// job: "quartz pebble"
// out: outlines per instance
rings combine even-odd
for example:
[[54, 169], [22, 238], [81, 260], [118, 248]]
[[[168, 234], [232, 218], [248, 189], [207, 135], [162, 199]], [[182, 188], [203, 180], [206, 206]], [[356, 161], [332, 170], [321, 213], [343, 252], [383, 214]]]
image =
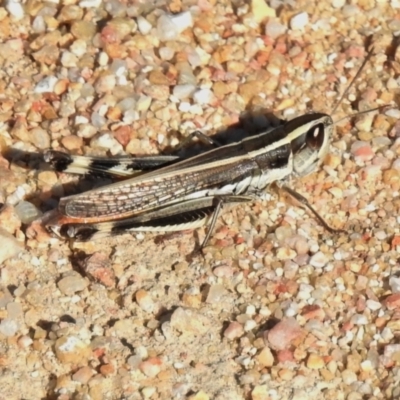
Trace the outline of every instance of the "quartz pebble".
[[152, 25], [144, 18], [145, 17], [139, 16], [137, 20], [138, 28], [140, 32], [142, 35], [146, 35], [151, 31], [152, 27]]
[[57, 83], [58, 79], [54, 76], [49, 75], [38, 82], [34, 90], [37, 93], [42, 93], [53, 92], [54, 90], [55, 84]]
[[323, 268], [328, 262], [329, 261], [325, 254], [321, 252], [317, 252], [312, 256], [311, 257], [309, 261], [310, 265], [311, 265], [316, 268]]
[[278, 22], [277, 20], [273, 19], [269, 19], [265, 27], [265, 34], [270, 37], [274, 39], [278, 38], [278, 37], [283, 35], [287, 30], [287, 27]]
[[3, 336], [10, 337], [15, 336], [18, 330], [18, 322], [12, 319], [6, 318], [0, 322], [0, 334], [5, 335]]
[[290, 23], [290, 25], [291, 29], [296, 30], [300, 30], [304, 29], [307, 25], [309, 21], [309, 18], [307, 13], [305, 12], [301, 12], [303, 13], [300, 13], [291, 18]]
[[15, 210], [20, 219], [23, 224], [28, 224], [38, 218], [42, 215], [41, 211], [36, 208], [32, 203], [25, 201], [20, 201], [15, 208]]
[[343, 7], [346, 3], [346, 0], [332, 0], [332, 6], [335, 8], [339, 9]]
[[173, 40], [178, 38], [179, 34], [185, 30], [193, 25], [193, 20], [190, 12], [187, 11], [180, 14], [172, 15], [164, 14], [160, 16], [157, 22], [157, 28], [156, 32], [159, 40], [164, 41]]
[[5, 5], [6, 10], [17, 20], [19, 20], [23, 18], [25, 14], [24, 9], [20, 1], [16, 0], [6, 0]]
[[173, 91], [173, 95], [178, 99], [182, 100], [187, 98], [191, 96], [194, 92], [196, 88], [194, 85], [190, 84], [182, 84], [174, 86]]

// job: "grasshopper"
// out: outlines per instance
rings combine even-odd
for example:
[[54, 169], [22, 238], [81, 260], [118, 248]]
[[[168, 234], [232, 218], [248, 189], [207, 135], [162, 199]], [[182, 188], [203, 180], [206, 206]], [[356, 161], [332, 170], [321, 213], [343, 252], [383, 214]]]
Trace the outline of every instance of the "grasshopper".
[[[270, 129], [238, 142], [218, 147], [193, 157], [182, 159], [176, 156], [153, 156], [134, 158], [88, 158], [80, 156], [72, 156], [52, 150], [46, 152], [43, 158], [59, 171], [81, 173], [87, 170], [124, 177], [128, 177], [140, 172], [140, 174], [121, 181], [76, 195], [60, 198], [57, 219], [48, 222], [47, 228], [61, 237], [84, 241], [126, 232], [162, 231], [167, 232], [198, 228], [206, 224], [210, 224], [203, 246], [207, 243], [223, 204], [248, 202], [257, 199], [267, 186], [275, 182], [284, 190], [308, 208], [328, 231], [335, 232], [314, 209], [304, 197], [285, 185], [284, 180], [290, 176], [303, 177], [315, 171], [319, 166], [328, 152], [335, 125], [331, 116], [324, 113], [310, 113], [295, 118], [278, 127]], [[371, 51], [335, 107], [334, 112], [364, 67], [372, 53]]]

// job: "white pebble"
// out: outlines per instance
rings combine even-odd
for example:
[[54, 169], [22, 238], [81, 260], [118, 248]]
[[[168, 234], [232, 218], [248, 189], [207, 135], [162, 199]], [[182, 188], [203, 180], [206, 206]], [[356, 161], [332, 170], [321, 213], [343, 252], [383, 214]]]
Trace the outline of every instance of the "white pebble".
[[213, 94], [211, 90], [209, 89], [200, 89], [193, 94], [193, 99], [196, 103], [201, 104], [209, 104], [213, 96]]
[[387, 236], [385, 231], [381, 230], [380, 230], [376, 232], [375, 231], [375, 236], [378, 240], [382, 241], [386, 239]]
[[296, 30], [300, 30], [304, 29], [307, 24], [308, 24], [309, 20], [308, 14], [305, 12], [301, 12], [303, 13], [300, 13], [291, 18], [290, 23], [290, 25], [291, 29]]
[[77, 65], [77, 61], [78, 61], [76, 54], [75, 56], [72, 52], [65, 50], [61, 56], [61, 62], [62, 66], [69, 68], [75, 67]]
[[366, 301], [366, 305], [370, 310], [375, 311], [381, 308], [381, 303], [370, 299]]
[[244, 329], [247, 333], [248, 332], [254, 329], [257, 325], [257, 324], [254, 320], [250, 319], [246, 321], [244, 325]]
[[248, 306], [247, 306], [246, 310], [246, 314], [249, 315], [254, 315], [256, 313], [256, 309], [254, 305], [250, 305]]
[[341, 8], [346, 4], [346, 0], [332, 0], [332, 6], [337, 9]]
[[13, 0], [8, 0], [5, 5], [6, 10], [17, 20], [19, 20], [23, 18], [25, 14], [24, 10], [20, 2], [21, 1]]
[[37, 16], [36, 16], [32, 22], [32, 30], [36, 33], [41, 33], [45, 32], [46, 28], [46, 24], [44, 20], [43, 16], [39, 15]]
[[16, 321], [8, 318], [6, 318], [2, 320], [0, 324], [0, 333], [7, 337], [11, 337], [15, 335], [17, 333], [18, 329], [18, 325]]
[[342, 377], [343, 381], [346, 385], [350, 385], [355, 382], [357, 381], [357, 377], [356, 373], [348, 369], [347, 369], [342, 372]]
[[195, 86], [191, 84], [182, 84], [180, 85], [176, 85], [173, 89], [173, 95], [177, 98], [181, 100], [187, 98], [192, 95], [195, 90]]
[[144, 17], [140, 16], [137, 19], [138, 28], [140, 32], [142, 35], [146, 35], [151, 31], [152, 27], [152, 25]]
[[172, 48], [168, 47], [161, 47], [159, 50], [159, 54], [161, 59], [167, 61], [171, 60], [173, 57], [175, 53], [175, 52]]
[[282, 35], [286, 32], [287, 28], [285, 25], [283, 25], [276, 20], [274, 19], [269, 19], [266, 25], [265, 30], [265, 34], [270, 37], [274, 39], [275, 39]]
[[390, 109], [386, 111], [385, 110], [385, 115], [396, 119], [400, 119], [400, 110], [396, 109]]
[[292, 302], [288, 309], [285, 312], [285, 316], [289, 318], [292, 317], [296, 316], [298, 313], [298, 308], [297, 304], [293, 303]]
[[80, 39], [78, 39], [74, 41], [70, 47], [70, 51], [78, 57], [82, 57], [87, 51], [87, 45], [85, 41]]
[[380, 337], [386, 342], [387, 342], [393, 339], [394, 336], [390, 328], [386, 327], [382, 330]]
[[189, 111], [191, 106], [189, 102], [181, 102], [178, 107], [179, 111], [183, 112], [187, 112]]
[[130, 124], [140, 119], [139, 111], [131, 109], [124, 112], [123, 117], [123, 122], [126, 124]]
[[328, 263], [328, 259], [325, 255], [325, 254], [319, 251], [312, 256], [309, 261], [310, 265], [316, 268], [322, 268]]
[[366, 325], [368, 322], [368, 320], [366, 316], [362, 314], [354, 314], [351, 319], [351, 322], [355, 324], [356, 325]]
[[174, 40], [178, 38], [179, 33], [170, 16], [165, 14], [161, 15], [157, 22], [157, 36], [159, 40], [164, 41]]
[[193, 26], [193, 19], [191, 13], [188, 11], [187, 11], [171, 16], [171, 19], [179, 33], [183, 32], [186, 29]]
[[15, 205], [21, 201], [25, 198], [26, 193], [25, 189], [21, 186], [18, 186], [15, 192], [8, 196], [7, 201], [10, 205]]
[[37, 83], [34, 89], [35, 94], [36, 93], [46, 93], [53, 92], [54, 90], [55, 84], [57, 83], [58, 79], [54, 76], [47, 76]]
[[102, 0], [84, 0], [78, 3], [81, 8], [98, 8], [101, 4]]
[[394, 276], [390, 276], [389, 281], [389, 285], [391, 288], [392, 293], [399, 293], [400, 291], [400, 277], [396, 276], [392, 275]]
[[108, 149], [111, 153], [112, 155], [116, 155], [122, 152], [123, 148], [121, 144], [110, 134], [106, 133], [91, 141], [91, 145], [95, 147], [102, 147]]

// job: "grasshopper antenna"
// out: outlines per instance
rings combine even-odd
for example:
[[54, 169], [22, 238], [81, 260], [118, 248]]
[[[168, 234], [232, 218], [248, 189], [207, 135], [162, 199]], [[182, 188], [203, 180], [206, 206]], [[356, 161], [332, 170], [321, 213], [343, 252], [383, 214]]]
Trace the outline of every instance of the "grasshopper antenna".
[[[331, 113], [332, 116], [336, 111], [349, 91], [353, 84], [360, 75], [363, 70], [365, 66], [372, 56], [374, 47], [373, 49], [373, 46], [370, 51], [369, 51], [362, 64], [346, 89], [334, 107]], [[370, 110], [367, 112], [372, 111], [374, 110]]]
[[338, 120], [333, 122], [333, 125], [337, 125], [338, 124], [344, 120], [349, 119], [353, 117], [358, 116], [364, 114], [370, 113], [375, 111], [382, 110], [388, 107], [391, 107], [391, 105], [387, 104], [386, 105], [382, 105], [375, 108], [370, 109], [362, 111], [348, 115]]

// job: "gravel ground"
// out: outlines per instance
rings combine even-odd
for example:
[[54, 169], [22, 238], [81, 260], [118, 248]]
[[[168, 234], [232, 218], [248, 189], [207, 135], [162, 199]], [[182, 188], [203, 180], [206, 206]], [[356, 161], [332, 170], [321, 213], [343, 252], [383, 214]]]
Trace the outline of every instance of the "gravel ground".
[[[154, 1], [138, 0], [26, 1], [8, 0], [0, 10], [0, 203], [6, 203], [0, 214], [0, 399], [246, 399], [259, 400], [294, 399], [400, 399], [400, 268], [399, 264], [400, 114], [396, 104], [400, 85], [400, 2], [396, 0], [303, 0], [242, 1], [190, 0]], [[87, 189], [95, 183], [51, 171], [37, 156], [47, 148], [88, 155], [155, 154], [169, 150], [196, 128], [210, 135], [222, 132], [228, 140], [259, 131], [274, 121], [266, 116], [267, 112], [285, 120], [312, 110], [329, 113], [359, 68], [371, 43], [375, 47], [372, 58], [334, 115], [335, 120], [379, 105], [392, 104], [388, 109], [346, 119], [338, 124], [329, 155], [318, 172], [289, 184], [305, 196], [332, 226], [345, 231], [331, 235], [306, 211], [276, 192], [255, 203], [225, 208], [204, 256], [189, 257], [206, 230], [164, 237], [150, 234], [124, 235], [88, 243], [69, 243], [49, 236], [37, 220], [43, 212], [54, 209], [63, 194]]]

